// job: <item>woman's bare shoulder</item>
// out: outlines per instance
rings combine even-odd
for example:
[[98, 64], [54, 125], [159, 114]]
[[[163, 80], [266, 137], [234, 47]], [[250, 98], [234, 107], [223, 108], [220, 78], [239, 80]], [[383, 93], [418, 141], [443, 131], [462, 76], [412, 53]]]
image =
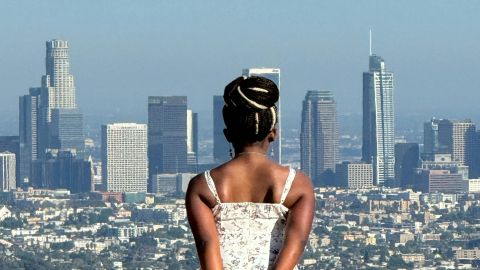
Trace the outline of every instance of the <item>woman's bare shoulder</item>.
[[205, 178], [205, 174], [204, 173], [200, 173], [191, 179], [188, 185], [186, 196], [187, 201], [194, 196], [197, 196], [208, 205], [212, 207], [215, 203], [215, 199], [211, 193]]
[[288, 195], [284, 204], [288, 207], [293, 206], [297, 201], [301, 199], [314, 200], [314, 192], [312, 183], [309, 177], [302, 172], [296, 169], [295, 177]]

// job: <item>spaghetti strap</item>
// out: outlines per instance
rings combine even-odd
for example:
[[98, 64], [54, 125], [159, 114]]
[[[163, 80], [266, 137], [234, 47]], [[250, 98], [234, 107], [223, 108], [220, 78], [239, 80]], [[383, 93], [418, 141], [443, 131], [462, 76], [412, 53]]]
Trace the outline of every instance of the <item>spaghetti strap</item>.
[[287, 178], [285, 184], [281, 197], [280, 204], [283, 204], [289, 192], [293, 182], [295, 178], [296, 172], [293, 168], [290, 167], [289, 169], [289, 173]]
[[216, 189], [213, 179], [212, 179], [210, 174], [210, 170], [206, 170], [204, 174], [207, 184], [210, 190], [215, 198], [217, 204], [220, 204], [221, 202], [217, 192]]

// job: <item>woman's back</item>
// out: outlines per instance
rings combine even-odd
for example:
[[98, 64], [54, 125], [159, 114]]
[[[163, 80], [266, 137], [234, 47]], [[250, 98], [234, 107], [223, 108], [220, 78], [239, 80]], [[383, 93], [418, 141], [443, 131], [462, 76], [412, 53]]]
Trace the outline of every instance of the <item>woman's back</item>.
[[[221, 175], [222, 171], [232, 177], [226, 179], [214, 178], [218, 181], [213, 180], [210, 171], [206, 171], [204, 176], [210, 190], [217, 203], [212, 209], [219, 238], [220, 248], [224, 269], [268, 269], [273, 266], [282, 247], [286, 224], [287, 215], [289, 210], [284, 203], [295, 177], [295, 170], [277, 166], [266, 166], [263, 171], [255, 171], [262, 168], [261, 162], [255, 162], [256, 166], [252, 164], [254, 168], [245, 173], [234, 174], [235, 164], [226, 164], [217, 175]], [[283, 175], [284, 171], [288, 172], [286, 177], [280, 181], [273, 179], [263, 181], [262, 177], [267, 177]], [[218, 194], [215, 181], [219, 184], [224, 194], [223, 198], [230, 197], [230, 200], [221, 200]], [[250, 188], [250, 182], [257, 183], [255, 191]], [[282, 186], [280, 196], [275, 196], [280, 185]], [[263, 187], [258, 187], [258, 182], [269, 183]], [[253, 162], [239, 160], [245, 165]], [[250, 178], [237, 181], [246, 176]], [[235, 184], [244, 183], [243, 187]], [[241, 198], [251, 198], [245, 200]]]
[[278, 118], [279, 114], [276, 105], [279, 99], [278, 87], [270, 79], [259, 77], [239, 77], [225, 87], [224, 98], [225, 103], [222, 112], [225, 124], [224, 135], [233, 148], [236, 155], [230, 161], [212, 170], [198, 175], [190, 181], [186, 196], [187, 214], [195, 241], [202, 269], [267, 269], [273, 267], [278, 270], [294, 268], [302, 254], [311, 228], [315, 202], [312, 185], [308, 177], [273, 162], [266, 157], [271, 143], [276, 140]]

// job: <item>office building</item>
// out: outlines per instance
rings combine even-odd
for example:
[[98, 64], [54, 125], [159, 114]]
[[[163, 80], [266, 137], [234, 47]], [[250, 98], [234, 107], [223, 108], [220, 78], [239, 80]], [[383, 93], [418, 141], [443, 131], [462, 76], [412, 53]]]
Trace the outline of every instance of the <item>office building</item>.
[[190, 168], [196, 168], [198, 161], [198, 114], [189, 109], [187, 112], [187, 118], [186, 116], [187, 122], [187, 163]]
[[147, 125], [143, 124], [129, 123], [115, 123], [102, 126], [102, 181], [107, 191], [120, 192], [147, 192], [148, 169], [147, 148]]
[[48, 108], [49, 106], [48, 119], [50, 120], [51, 111], [50, 110], [56, 108], [62, 108], [73, 109], [77, 108], [75, 92], [75, 88], [73, 75], [70, 74], [70, 68], [69, 45], [68, 41], [62, 40], [52, 40], [46, 42], [46, 74], [42, 78], [42, 88], [48, 89]]
[[439, 123], [443, 122], [448, 122], [448, 120], [442, 119], [436, 119], [434, 118], [427, 122], [424, 123], [424, 143], [422, 157], [423, 160], [434, 160], [435, 154], [446, 154], [450, 153], [448, 147], [447, 142], [440, 143], [439, 137]]
[[62, 151], [75, 151], [77, 156], [83, 157], [83, 154], [85, 146], [83, 130], [83, 116], [78, 109], [59, 109], [57, 108], [52, 110], [52, 118], [50, 133], [50, 148]]
[[177, 187], [179, 186], [178, 182], [178, 178], [176, 173], [172, 173], [174, 174], [156, 174], [152, 175], [152, 192], [155, 193], [173, 193], [177, 192]]
[[15, 154], [7, 151], [8, 152], [0, 152], [0, 175], [1, 191], [9, 191], [16, 188], [16, 173], [15, 175], [16, 167], [16, 159]]
[[20, 174], [20, 141], [19, 136], [0, 136], [0, 153], [3, 152], [7, 152], [7, 151], [12, 153], [15, 154], [15, 162], [16, 166], [15, 173], [17, 184], [19, 184], [21, 178], [19, 178]]
[[[243, 76], [248, 76], [246, 77], [255, 76], [264, 77], [273, 81], [277, 86], [281, 94], [281, 73], [279, 68], [248, 68], [243, 70]], [[273, 160], [279, 163], [282, 163], [282, 158], [281, 160], [282, 152], [281, 146], [282, 134], [282, 126], [281, 124], [282, 120], [281, 105], [281, 101], [279, 97], [277, 104], [279, 118], [277, 125], [277, 137], [275, 141], [270, 145], [269, 153], [269, 157]], [[282, 96], [282, 94], [279, 95]]]
[[[69, 141], [76, 140], [69, 135], [64, 135], [66, 124], [69, 130], [83, 130], [81, 121], [66, 122], [60, 118], [56, 118], [56, 126], [52, 126], [52, 114], [55, 109], [76, 110], [76, 115], [80, 114], [77, 107], [75, 94], [76, 90], [73, 75], [70, 74], [70, 69], [69, 46], [68, 41], [62, 40], [52, 40], [46, 42], [46, 72], [41, 81], [41, 87], [30, 88], [29, 95], [20, 97], [19, 115], [20, 153], [20, 177], [23, 182], [28, 182], [32, 172], [31, 163], [38, 159], [44, 159], [48, 151], [55, 149], [66, 150], [67, 148], [63, 147], [58, 148], [59, 140], [64, 144], [71, 144]], [[76, 149], [80, 154], [84, 149]], [[72, 144], [67, 149], [73, 150]], [[59, 132], [63, 135], [59, 137]], [[81, 139], [83, 142], [83, 133]]]
[[363, 125], [362, 148], [362, 161], [373, 164], [374, 181], [375, 185], [383, 185], [388, 184], [395, 178], [394, 167], [395, 163], [394, 146], [394, 129], [393, 76], [392, 72], [387, 71], [384, 60], [381, 57], [374, 54], [370, 54], [369, 63], [369, 71], [363, 73]]
[[[168, 97], [150, 96], [148, 100], [148, 151], [150, 175], [162, 173], [171, 173], [186, 172], [188, 168], [187, 159], [187, 97], [183, 96], [172, 96]], [[192, 151], [194, 146], [192, 143]]]
[[[31, 88], [28, 95], [21, 96], [19, 99], [19, 129], [20, 151], [20, 170], [18, 178], [19, 178], [20, 182], [28, 184], [31, 172], [31, 163], [39, 158], [39, 146], [40, 140], [39, 136], [48, 134], [40, 134], [39, 127], [40, 121], [39, 121], [41, 106], [40, 107], [41, 100], [40, 96], [41, 92], [39, 88]], [[46, 137], [42, 140], [46, 142]]]
[[301, 152], [301, 170], [310, 177], [316, 186], [334, 185], [334, 179], [335, 165], [339, 159], [338, 142], [338, 126], [336, 114], [336, 103], [330, 91], [308, 91], [303, 102], [300, 140]]
[[352, 189], [362, 189], [369, 188], [373, 187], [373, 173], [372, 164], [359, 162], [355, 163], [345, 161], [341, 163], [336, 165], [335, 182], [336, 186], [341, 187]]
[[[223, 163], [227, 161], [231, 158], [230, 155], [230, 146], [224, 135], [225, 124], [224, 123], [222, 109], [223, 111], [224, 101], [223, 96], [214, 96], [213, 99], [213, 155], [215, 164], [219, 164]], [[232, 151], [233, 154], [233, 148]]]
[[458, 161], [463, 165], [469, 166], [473, 160], [473, 155], [472, 150], [474, 149], [476, 136], [476, 129], [475, 124], [470, 121], [472, 120], [466, 120], [460, 121], [456, 120], [452, 121], [448, 120], [442, 120], [439, 124], [439, 139], [442, 144], [446, 145], [448, 151], [452, 156], [453, 161]]
[[67, 189], [72, 193], [80, 193], [93, 191], [93, 180], [92, 161], [77, 158], [75, 151], [64, 151], [52, 150], [47, 153], [44, 159], [35, 160], [32, 164], [32, 171], [31, 186], [36, 188], [57, 189]]
[[467, 193], [480, 193], [480, 179], [476, 178], [478, 179], [473, 179], [463, 180], [463, 187], [464, 187], [463, 191]]
[[430, 160], [421, 161], [419, 169], [424, 170], [448, 170], [450, 173], [462, 175], [462, 180], [469, 180], [469, 170], [468, 166], [463, 165], [458, 161], [453, 161], [451, 155], [452, 154], [434, 154], [434, 160], [430, 161]]
[[399, 186], [403, 188], [413, 185], [414, 180], [415, 176], [415, 170], [419, 165], [419, 145], [416, 143], [395, 143], [395, 186]]
[[417, 180], [418, 185], [415, 190], [424, 192], [429, 193], [439, 192], [440, 193], [459, 193], [463, 191], [464, 187], [464, 181], [461, 174], [456, 173], [452, 173], [448, 170], [423, 170], [419, 172]]
[[152, 176], [153, 181], [152, 182], [152, 193], [169, 193], [186, 192], [189, 181], [197, 175], [193, 173], [176, 173], [174, 174], [156, 174]]

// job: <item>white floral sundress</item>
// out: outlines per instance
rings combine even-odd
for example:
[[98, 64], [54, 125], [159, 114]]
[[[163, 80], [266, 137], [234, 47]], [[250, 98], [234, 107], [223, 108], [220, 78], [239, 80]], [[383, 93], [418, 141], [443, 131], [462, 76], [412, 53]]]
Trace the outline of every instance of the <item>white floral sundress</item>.
[[216, 204], [212, 210], [216, 223], [217, 231], [219, 235], [221, 253], [224, 269], [249, 269], [264, 270], [271, 269], [274, 265], [283, 243], [286, 220], [289, 209], [283, 205], [295, 177], [296, 172], [291, 167], [281, 197], [280, 203], [255, 203], [249, 202], [227, 203], [222, 203], [219, 197], [209, 171], [205, 171], [205, 176], [208, 186], [215, 198]]

